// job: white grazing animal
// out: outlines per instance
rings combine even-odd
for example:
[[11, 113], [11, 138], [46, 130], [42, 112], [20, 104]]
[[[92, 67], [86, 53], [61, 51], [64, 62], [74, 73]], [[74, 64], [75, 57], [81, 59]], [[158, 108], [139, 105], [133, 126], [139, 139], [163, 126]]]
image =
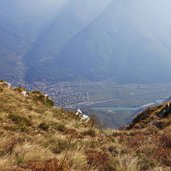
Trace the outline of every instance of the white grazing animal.
[[28, 96], [26, 91], [22, 91], [21, 94], [22, 95], [25, 97]]
[[8, 88], [11, 88], [12, 84], [11, 86], [11, 83], [7, 82], [4, 83], [6, 84]]
[[82, 111], [79, 109], [78, 109], [75, 114], [77, 115], [75, 116], [82, 116]]
[[90, 119], [90, 117], [84, 114], [83, 114], [81, 118], [81, 121], [86, 121], [87, 123]]

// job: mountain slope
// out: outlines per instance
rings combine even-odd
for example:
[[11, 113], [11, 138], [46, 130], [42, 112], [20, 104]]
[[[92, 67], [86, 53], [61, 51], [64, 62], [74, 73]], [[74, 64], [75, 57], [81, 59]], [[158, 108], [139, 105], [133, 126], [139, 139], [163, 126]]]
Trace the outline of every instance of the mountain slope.
[[[43, 65], [45, 68], [49, 60], [54, 59], [52, 58], [58, 59], [57, 55], [58, 55], [59, 52], [68, 41], [78, 33], [80, 32], [97, 18], [106, 8], [112, 1], [113, 0], [95, 0], [93, 1], [89, 0], [85, 0], [84, 2], [77, 0], [72, 0], [67, 3], [61, 12], [54, 20], [54, 21], [49, 24], [46, 29], [43, 30], [34, 43], [30, 49], [24, 57], [25, 62], [27, 67], [28, 67], [28, 70], [26, 74], [26, 80], [31, 80], [37, 72], [41, 74], [41, 72], [39, 68]], [[47, 80], [46, 76], [42, 76], [46, 78]]]
[[47, 5], [47, 0], [40, 0], [36, 1], [36, 2], [32, 0], [27, 2], [20, 0], [16, 0], [15, 2], [11, 1], [2, 0], [0, 3], [0, 34], [1, 38], [0, 43], [0, 71], [1, 79], [6, 79], [10, 80], [16, 84], [24, 81], [25, 67], [22, 61], [25, 54], [30, 48], [33, 42], [36, 38], [42, 28], [45, 25], [52, 20], [54, 15], [56, 16], [59, 10], [64, 4], [65, 0], [58, 1], [50, 0]]
[[[55, 54], [53, 58], [47, 61], [37, 64], [34, 69], [34, 73], [33, 80], [43, 79], [43, 77], [49, 80], [72, 80], [79, 79], [98, 80], [113, 79], [119, 82], [152, 82], [171, 81], [169, 76], [171, 72], [170, 67], [171, 62], [170, 57], [171, 52], [170, 49], [171, 40], [169, 38], [171, 25], [169, 23], [170, 19], [170, 15], [164, 15], [168, 9], [164, 7], [170, 5], [170, 1], [165, 1], [164, 6], [161, 6], [161, 2], [152, 0], [150, 1], [141, 1], [140, 3], [135, 0], [126, 1], [114, 1], [99, 17], [73, 37]], [[51, 77], [47, 77], [48, 73], [51, 73]], [[153, 7], [155, 3], [156, 8]], [[31, 78], [33, 74], [30, 74]]]
[[162, 104], [158, 106], [149, 107], [149, 108], [142, 112], [137, 115], [132, 122], [127, 128], [128, 129], [136, 129], [134, 128], [138, 129], [147, 127], [151, 125], [155, 125], [157, 127], [161, 129], [166, 129], [170, 130], [171, 128], [170, 123], [171, 125], [171, 103], [169, 102]]
[[21, 0], [15, 2], [2, 0], [0, 3], [0, 33], [1, 37], [0, 44], [0, 73], [2, 77], [12, 81], [21, 82], [23, 81], [30, 82], [46, 80], [55, 82], [59, 81], [88, 80], [94, 81], [101, 80], [114, 80], [119, 83], [140, 83], [169, 82], [171, 70], [170, 67], [171, 61], [170, 57], [171, 53], [171, 42], [170, 37], [171, 31], [171, 18], [169, 6], [171, 5], [169, 0], [162, 2], [159, 0], [144, 0], [140, 2], [133, 0], [123, 1], [125, 0], [87, 0], [83, 2], [78, 0], [64, 0], [60, 1], [50, 0], [24, 2]]
[[12, 20], [10, 19], [0, 11], [0, 35], [1, 39], [0, 44], [0, 64], [1, 68], [0, 71], [1, 79], [15, 80], [18, 81], [22, 79], [24, 77], [22, 77], [24, 70], [22, 70], [21, 63], [21, 58], [29, 45], [29, 43], [23, 39], [23, 38], [20, 34], [19, 35], [18, 28]]
[[[9, 170], [13, 171], [20, 170], [44, 170], [48, 171], [77, 170], [112, 170], [110, 171], [121, 170], [141, 171], [150, 170], [148, 171], [156, 170], [169, 171], [171, 167], [171, 145], [170, 124], [163, 128], [157, 127], [154, 125], [144, 126], [144, 129], [132, 129], [123, 131], [106, 129], [95, 126], [93, 119], [88, 123], [81, 121], [73, 112], [67, 112], [62, 109], [53, 106], [53, 102], [49, 98], [38, 91], [28, 92], [28, 91], [23, 88], [10, 88], [4, 81], [0, 81], [0, 140], [0, 167], [4, 170]], [[27, 91], [27, 97], [21, 92]], [[156, 107], [153, 113], [156, 113], [159, 107]], [[159, 108], [165, 107], [165, 104]]]

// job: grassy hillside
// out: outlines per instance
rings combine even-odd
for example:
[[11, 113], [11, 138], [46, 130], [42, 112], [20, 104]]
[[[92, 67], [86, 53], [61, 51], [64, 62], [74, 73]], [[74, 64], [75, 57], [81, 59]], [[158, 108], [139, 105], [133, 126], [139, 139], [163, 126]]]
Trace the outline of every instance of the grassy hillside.
[[153, 106], [142, 112], [137, 115], [132, 122], [128, 127], [128, 129], [141, 129], [149, 126], [150, 125], [154, 125], [159, 128], [162, 129], [164, 129], [171, 130], [171, 103], [169, 102], [156, 106]]
[[[72, 112], [67, 112], [60, 108], [54, 107], [52, 101], [47, 97], [38, 91], [28, 92], [28, 96], [24, 96], [20, 93], [25, 89], [21, 88], [8, 88], [6, 84], [1, 80], [0, 85], [0, 166], [1, 170], [8, 171], [54, 171], [63, 170], [67, 171], [74, 170], [85, 170], [92, 171], [96, 170], [105, 171], [124, 171], [157, 170], [166, 171], [171, 169], [171, 145], [170, 122], [162, 127], [158, 127], [155, 125], [145, 125], [143, 129], [115, 130], [103, 129], [95, 123], [93, 117], [90, 122], [86, 123], [82, 121]], [[164, 119], [166, 120], [170, 118], [170, 114]], [[157, 111], [153, 110], [154, 114]]]

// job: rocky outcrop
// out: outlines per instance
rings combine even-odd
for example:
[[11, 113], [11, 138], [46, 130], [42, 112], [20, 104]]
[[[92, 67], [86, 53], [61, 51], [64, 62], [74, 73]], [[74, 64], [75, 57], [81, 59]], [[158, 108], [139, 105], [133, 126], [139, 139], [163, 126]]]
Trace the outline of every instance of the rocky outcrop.
[[157, 106], [153, 106], [148, 108], [144, 111], [138, 114], [129, 125], [128, 125], [126, 129], [135, 129], [149, 127], [147, 126], [153, 125], [161, 129], [165, 128], [167, 126], [171, 123], [171, 102], [167, 102]]

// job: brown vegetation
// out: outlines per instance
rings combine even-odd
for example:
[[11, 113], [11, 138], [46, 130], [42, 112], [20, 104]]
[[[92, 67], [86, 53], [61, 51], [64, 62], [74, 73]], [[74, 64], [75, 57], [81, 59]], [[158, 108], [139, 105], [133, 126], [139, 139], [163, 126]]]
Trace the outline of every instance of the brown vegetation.
[[[96, 127], [95, 121], [91, 121], [88, 123], [82, 122], [76, 117], [74, 113], [64, 111], [63, 109], [54, 107], [52, 102], [39, 91], [29, 92], [27, 97], [21, 96], [21, 88], [9, 88], [0, 83], [0, 170], [9, 171], [58, 171], [83, 170], [91, 171], [95, 170], [104, 171], [148, 171], [152, 170], [159, 171], [167, 171], [171, 170], [171, 129], [170, 114], [166, 117], [160, 119], [159, 113], [166, 104], [146, 110], [145, 115], [132, 124], [132, 128], [128, 130], [119, 130], [103, 129], [99, 127]], [[156, 119], [162, 123], [162, 127], [149, 123], [156, 121]]]

